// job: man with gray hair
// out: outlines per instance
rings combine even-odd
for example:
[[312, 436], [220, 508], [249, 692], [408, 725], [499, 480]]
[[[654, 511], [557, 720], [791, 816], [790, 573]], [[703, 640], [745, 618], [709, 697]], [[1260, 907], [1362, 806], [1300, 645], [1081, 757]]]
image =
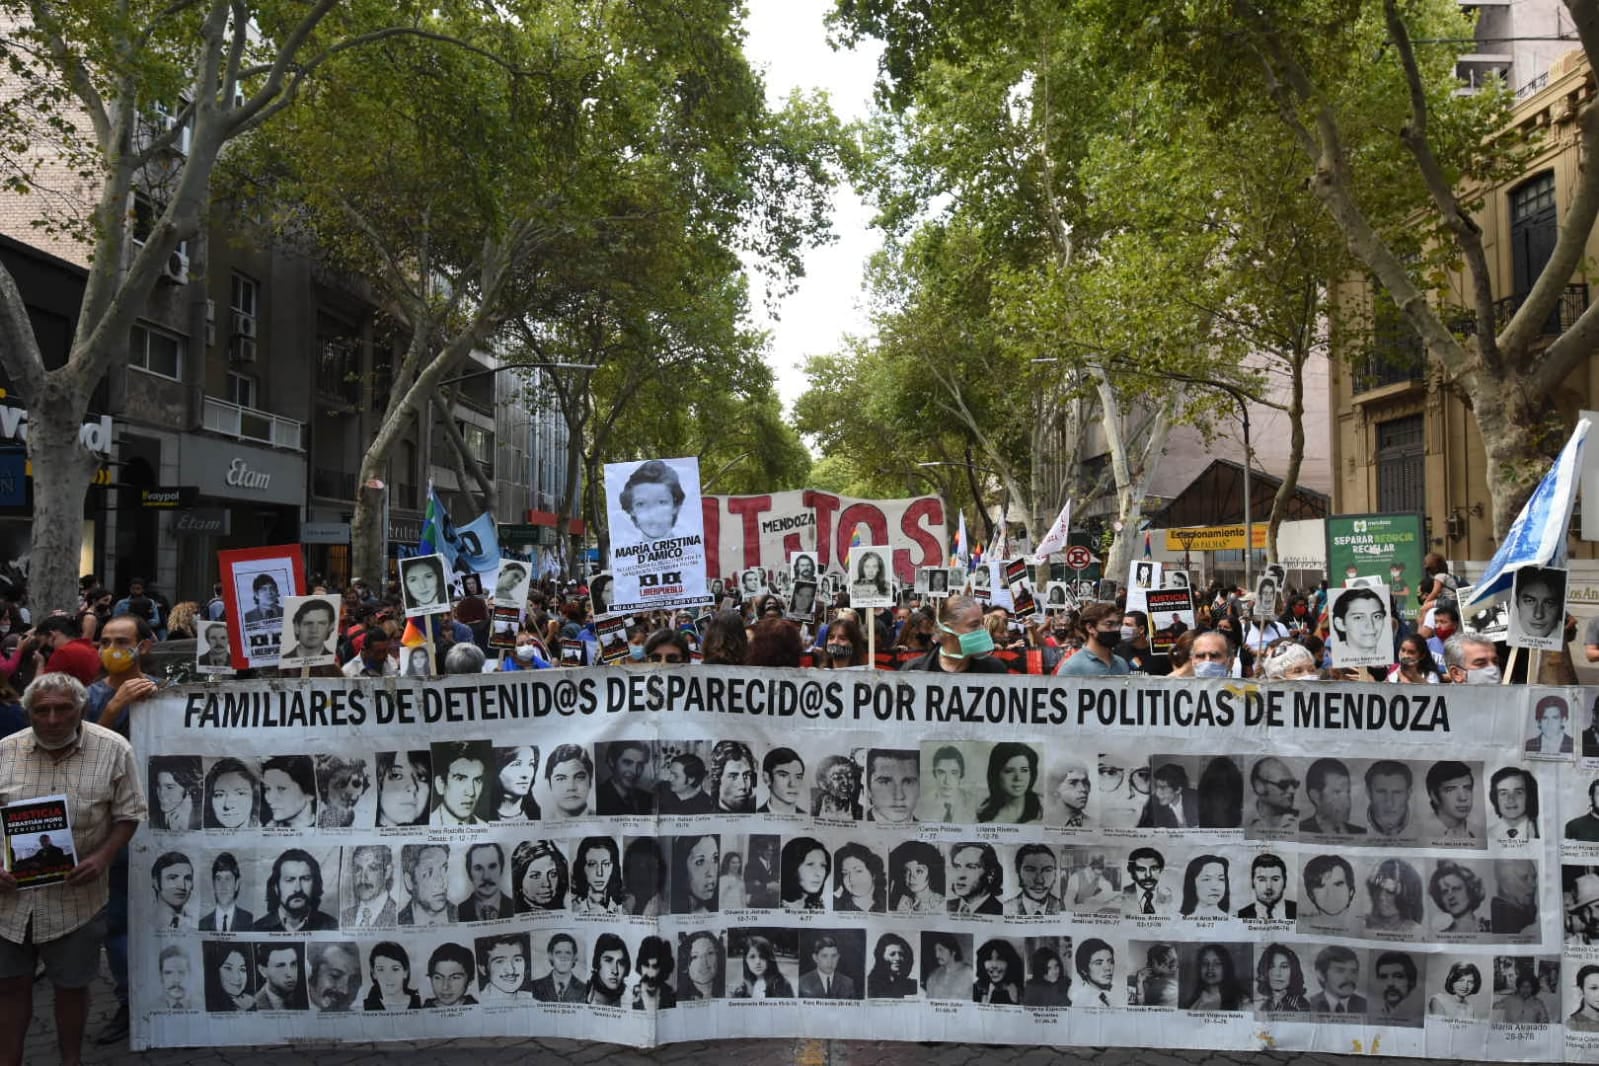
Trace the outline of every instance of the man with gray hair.
[[0, 804], [63, 791], [71, 799], [76, 864], [64, 880], [23, 892], [15, 875], [0, 869], [0, 1061], [23, 1062], [26, 1033], [32, 1017], [34, 972], [41, 959], [54, 988], [54, 1014], [61, 1062], [79, 1062], [89, 1003], [88, 986], [97, 975], [106, 926], [103, 913], [110, 896], [109, 869], [119, 849], [126, 845], [148, 811], [129, 743], [113, 731], [82, 720], [88, 694], [81, 683], [65, 673], [45, 673], [29, 684], [21, 699], [31, 727], [0, 740]]
[[1444, 651], [1445, 662], [1450, 682], [1457, 684], [1500, 684], [1501, 677], [1496, 646], [1491, 640], [1472, 634], [1458, 633], [1445, 642]]

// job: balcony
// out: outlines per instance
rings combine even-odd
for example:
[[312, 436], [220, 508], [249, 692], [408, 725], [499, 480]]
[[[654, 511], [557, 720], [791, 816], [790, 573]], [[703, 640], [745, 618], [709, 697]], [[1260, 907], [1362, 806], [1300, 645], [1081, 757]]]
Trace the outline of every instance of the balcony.
[[[1589, 300], [1588, 286], [1584, 283], [1566, 286], [1554, 308], [1542, 325], [1541, 335], [1547, 337], [1559, 336], [1572, 327], [1587, 308]], [[1525, 302], [1528, 294], [1524, 293], [1501, 299], [1494, 303], [1495, 327], [1501, 331]], [[1475, 335], [1476, 329], [1476, 318], [1470, 311], [1461, 310], [1452, 314], [1447, 321], [1451, 330], [1463, 336]]]
[[1426, 376], [1426, 348], [1408, 323], [1398, 317], [1379, 321], [1371, 339], [1370, 347], [1355, 360], [1352, 371], [1354, 393], [1359, 394], [1393, 385], [1418, 381]]
[[244, 407], [210, 395], [204, 397], [203, 428], [239, 439], [260, 442], [274, 447], [302, 451], [302, 422], [253, 408]]

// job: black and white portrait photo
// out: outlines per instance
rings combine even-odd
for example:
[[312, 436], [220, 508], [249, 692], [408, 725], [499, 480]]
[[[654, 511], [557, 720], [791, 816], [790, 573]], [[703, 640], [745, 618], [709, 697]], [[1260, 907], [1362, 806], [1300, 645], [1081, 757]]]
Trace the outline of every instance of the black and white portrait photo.
[[196, 623], [196, 653], [195, 666], [198, 673], [216, 676], [231, 676], [233, 672], [228, 625], [225, 621], [209, 621]]
[[344, 893], [340, 916], [340, 927], [346, 930], [378, 928], [383, 929], [394, 928], [398, 922], [398, 906], [395, 896], [397, 871], [391, 846], [368, 844], [346, 849], [345, 856], [347, 867], [343, 881]]
[[1575, 749], [1575, 741], [1570, 728], [1570, 705], [1566, 696], [1558, 692], [1539, 697], [1532, 706], [1532, 723], [1523, 747], [1528, 758], [1550, 758], [1569, 761]]
[[798, 581], [793, 584], [786, 615], [789, 619], [809, 623], [815, 618], [818, 599], [818, 587], [815, 581]]
[[657, 776], [653, 743], [642, 739], [600, 742], [596, 746], [598, 783], [595, 789], [597, 813], [604, 816], [641, 816], [654, 814]]
[[530, 1003], [534, 1001], [530, 971], [530, 939], [528, 933], [510, 931], [478, 937], [474, 942], [474, 951], [478, 974], [478, 996], [480, 1004]]
[[949, 571], [942, 567], [927, 568], [927, 583], [926, 594], [929, 599], [937, 599], [946, 598], [949, 593]]
[[850, 606], [856, 608], [893, 608], [894, 602], [890, 567], [891, 549], [885, 545], [861, 545], [851, 549], [850, 559], [849, 590]]
[[751, 567], [741, 573], [738, 587], [740, 599], [746, 603], [769, 593], [765, 571], [758, 567]]
[[313, 756], [320, 806], [317, 816], [317, 825], [322, 828], [349, 828], [358, 824], [371, 825], [375, 800], [368, 760], [364, 757], [347, 757], [327, 752]]
[[323, 906], [336, 907], [338, 903], [338, 849], [320, 853], [320, 857], [305, 849], [295, 847], [281, 852], [273, 862], [265, 886], [265, 907], [253, 926], [256, 932], [312, 932], [338, 929], [338, 921]]
[[790, 557], [790, 565], [789, 569], [792, 583], [809, 582], [817, 582], [821, 574], [816, 552], [795, 552]]
[[447, 571], [444, 555], [433, 554], [402, 559], [397, 562], [405, 617], [410, 618], [443, 613], [449, 610]]
[[504, 559], [492, 577], [493, 587], [492, 603], [496, 606], [515, 608], [519, 610], [525, 607], [528, 587], [531, 579], [531, 565], [512, 559]]
[[333, 596], [288, 597], [284, 602], [284, 623], [281, 635], [280, 669], [291, 669], [331, 664], [335, 662], [339, 614], [339, 599]]
[[400, 926], [433, 926], [454, 924], [457, 919], [457, 907], [449, 898], [451, 847], [445, 843], [403, 844], [400, 855], [401, 878], [408, 900], [398, 912], [397, 919]]
[[149, 796], [150, 827], [156, 831], [181, 832], [202, 828], [203, 819], [202, 787], [204, 778], [199, 756], [182, 756], [167, 755], [153, 757], [148, 761], [147, 777]]
[[264, 825], [276, 828], [308, 828], [317, 824], [317, 788], [312, 757], [300, 755], [279, 755], [268, 758], [261, 766], [261, 784], [265, 810]]
[[1507, 643], [1512, 647], [1540, 650], [1562, 650], [1565, 646], [1564, 634], [1568, 580], [1568, 570], [1552, 567], [1523, 567], [1514, 571]]
[[1330, 641], [1334, 666], [1340, 668], [1378, 666], [1388, 666], [1394, 661], [1393, 632], [1389, 618], [1389, 596], [1386, 586], [1375, 584], [1367, 587], [1330, 589]]
[[604, 618], [612, 613], [614, 600], [613, 578], [611, 572], [603, 571], [592, 576], [589, 581], [589, 590], [591, 611], [595, 618]]
[[483, 811], [488, 773], [495, 764], [492, 746], [488, 740], [443, 742], [432, 745], [433, 791], [434, 804], [430, 816], [430, 824], [437, 826], [481, 825], [485, 823]]
[[210, 861], [205, 883], [210, 889], [206, 904], [200, 915], [198, 929], [208, 932], [239, 932], [254, 929], [255, 914], [240, 904], [241, 897], [248, 897], [250, 887], [245, 884], [240, 862], [231, 851], [216, 852]]
[[431, 808], [431, 754], [426, 748], [407, 751], [378, 752], [375, 757], [377, 799], [374, 824], [377, 828], [400, 826], [426, 825]]
[[208, 1012], [219, 1013], [252, 1011], [256, 1009], [256, 972], [251, 944], [233, 940], [202, 942], [204, 974], [204, 1006]]
[[354, 942], [314, 941], [307, 945], [308, 987], [310, 1006], [320, 1012], [346, 1012], [355, 1008], [362, 980], [362, 971], [359, 950]]
[[306, 1010], [308, 1006], [306, 990], [304, 961], [304, 944], [300, 942], [271, 940], [254, 944], [253, 968], [255, 972], [256, 988], [253, 1009], [257, 1011]]
[[800, 930], [798, 994], [799, 998], [857, 1000], [862, 998], [864, 989], [865, 931], [860, 929], [805, 929]]

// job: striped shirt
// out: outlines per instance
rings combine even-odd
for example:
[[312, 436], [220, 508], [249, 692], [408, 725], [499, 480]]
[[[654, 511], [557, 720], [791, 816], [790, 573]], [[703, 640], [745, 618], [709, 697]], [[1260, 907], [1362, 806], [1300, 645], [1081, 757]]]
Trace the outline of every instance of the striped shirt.
[[[0, 740], [0, 805], [59, 793], [67, 796], [76, 860], [93, 853], [104, 844], [115, 822], [144, 820], [148, 811], [130, 744], [117, 733], [86, 721], [81, 724], [77, 744], [61, 757], [37, 746], [31, 728]], [[0, 937], [15, 944], [23, 943], [32, 920], [31, 942], [40, 944], [68, 934], [88, 923], [106, 906], [109, 898], [109, 863], [107, 872], [90, 883], [79, 885], [54, 884], [35, 889], [0, 893]]]

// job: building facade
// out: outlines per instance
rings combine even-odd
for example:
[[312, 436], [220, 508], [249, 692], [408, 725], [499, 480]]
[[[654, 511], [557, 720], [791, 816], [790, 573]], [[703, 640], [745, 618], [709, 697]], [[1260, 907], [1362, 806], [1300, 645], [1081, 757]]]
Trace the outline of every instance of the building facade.
[[[1487, 560], [1495, 549], [1488, 486], [1491, 471], [1472, 413], [1388, 299], [1363, 281], [1341, 284], [1337, 298], [1361, 327], [1337, 331], [1329, 385], [1334, 426], [1331, 443], [1334, 512], [1409, 511], [1426, 515], [1430, 547], [1453, 560]], [[1517, 101], [1512, 122], [1543, 133], [1542, 145], [1514, 179], [1481, 191], [1478, 214], [1501, 327], [1520, 305], [1550, 256], [1582, 166], [1576, 117], [1595, 102], [1594, 77], [1580, 51], [1567, 53], [1548, 70], [1540, 88]], [[1574, 426], [1580, 411], [1599, 408], [1599, 360], [1589, 358], [1546, 398], [1549, 410], [1566, 426]], [[1590, 276], [1580, 265], [1544, 327], [1539, 344], [1545, 348], [1581, 316], [1590, 301]], [[1470, 284], [1457, 277], [1451, 302], [1467, 307]], [[1598, 558], [1593, 545], [1572, 540], [1573, 557]], [[1588, 261], [1599, 255], [1599, 240], [1589, 234]]]

